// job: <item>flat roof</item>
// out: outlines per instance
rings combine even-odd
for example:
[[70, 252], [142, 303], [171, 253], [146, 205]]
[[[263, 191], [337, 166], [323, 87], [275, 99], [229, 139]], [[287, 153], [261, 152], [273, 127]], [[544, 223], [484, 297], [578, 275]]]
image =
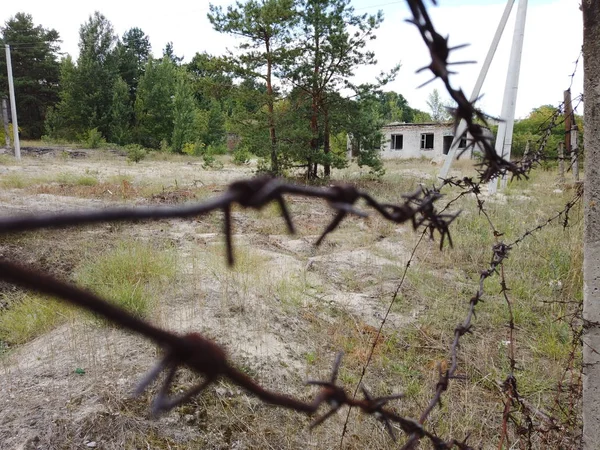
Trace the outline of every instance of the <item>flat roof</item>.
[[454, 127], [454, 122], [436, 122], [414, 123], [392, 122], [394, 123], [384, 124], [382, 128], [399, 127], [412, 127], [429, 126], [450, 127]]

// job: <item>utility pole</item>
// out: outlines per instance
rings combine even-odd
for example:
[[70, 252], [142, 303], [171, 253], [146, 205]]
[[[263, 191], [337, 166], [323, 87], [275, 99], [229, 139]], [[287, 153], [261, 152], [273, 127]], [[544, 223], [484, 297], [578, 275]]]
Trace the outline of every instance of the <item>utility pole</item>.
[[[519, 0], [516, 20], [507, 75], [502, 106], [501, 117], [503, 121], [499, 124], [495, 147], [496, 153], [500, 155], [504, 158], [510, 160], [516, 103], [517, 98], [520, 68], [526, 21], [527, 5], [527, 0]], [[495, 194], [497, 190], [498, 179], [494, 178], [488, 185], [488, 193]], [[506, 174], [502, 179], [502, 187], [506, 187], [507, 179]]]
[[600, 441], [600, 263], [600, 107], [600, 33], [600, 2], [596, 0], [581, 0], [581, 9], [583, 13], [584, 96], [584, 118], [585, 122], [584, 135], [585, 156], [584, 213], [584, 260], [583, 264], [584, 282], [583, 318], [585, 330], [583, 336], [583, 426], [582, 449], [587, 450], [596, 450]]
[[[508, 0], [503, 14], [500, 21], [484, 62], [470, 98], [471, 103], [476, 101], [479, 96], [481, 89], [496, 51], [512, 9], [515, 0]], [[458, 142], [466, 130], [467, 126], [465, 121], [462, 118], [456, 130], [454, 138], [439, 175], [439, 177], [443, 179], [447, 178], [452, 162], [455, 158], [458, 146]]]
[[20, 147], [17, 114], [16, 102], [15, 97], [11, 58], [10, 47], [7, 43], [5, 46], [7, 64], [7, 68], [9, 85], [9, 92], [11, 108], [12, 122], [13, 127], [14, 147], [14, 153], [17, 160], [21, 160]]
[[3, 97], [1, 100], [2, 112], [2, 119], [4, 127], [5, 141], [7, 150], [8, 149], [10, 149], [11, 145], [10, 141], [8, 116], [7, 99]]

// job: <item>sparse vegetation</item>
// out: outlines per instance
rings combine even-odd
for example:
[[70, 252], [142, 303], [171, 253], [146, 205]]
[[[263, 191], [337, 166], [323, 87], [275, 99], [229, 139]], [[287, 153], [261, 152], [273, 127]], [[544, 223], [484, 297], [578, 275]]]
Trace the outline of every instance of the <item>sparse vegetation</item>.
[[176, 270], [176, 260], [172, 251], [168, 248], [156, 248], [150, 245], [139, 242], [121, 242], [116, 248], [99, 255], [90, 255], [88, 261], [77, 270], [75, 277], [78, 283], [89, 288], [98, 294], [113, 301], [139, 317], [143, 317], [147, 315], [156, 300], [156, 294], [158, 289], [174, 277]]
[[[349, 219], [317, 249], [311, 245], [333, 216], [325, 202], [295, 198], [290, 201], [299, 235], [288, 237], [276, 204], [258, 212], [233, 210], [237, 263], [231, 271], [225, 263], [221, 216], [216, 214], [187, 221], [115, 224], [68, 232], [89, 233], [90, 243], [70, 273], [77, 282], [147, 318], [177, 332], [200, 331], [227, 347], [233, 362], [272, 387], [300, 395], [310, 395], [304, 380], [327, 376], [336, 352], [345, 351], [339, 379], [351, 390], [359, 380], [381, 320], [404, 269], [409, 253], [418, 237], [408, 226], [398, 226], [374, 217]], [[404, 415], [416, 418], [432, 395], [440, 367], [444, 367], [455, 326], [464, 318], [469, 300], [477, 288], [479, 272], [489, 264], [494, 237], [473, 198], [465, 197], [452, 207], [463, 212], [452, 228], [454, 247], [439, 251], [437, 242], [424, 241], [408, 271], [407, 278], [380, 338], [363, 382], [376, 395], [404, 392], [405, 396], [396, 407]], [[516, 323], [516, 352], [520, 368], [517, 375], [521, 394], [543, 409], [552, 411], [557, 386], [572, 351], [572, 330], [556, 318], [568, 316], [572, 303], [581, 301], [581, 212], [576, 209], [566, 230], [557, 221], [529, 238], [511, 252], [505, 270]], [[72, 197], [135, 203], [148, 200], [150, 192], [192, 193], [199, 198], [216, 195], [248, 169], [227, 163], [224, 172], [198, 170], [188, 156], [161, 153], [165, 160], [134, 166], [115, 156], [96, 161], [63, 160], [50, 172], [51, 158], [25, 172], [1, 175], [3, 186], [20, 184], [32, 209], [46, 207], [35, 203], [35, 189], [60, 188], [61, 202]], [[498, 277], [486, 281], [486, 297], [478, 309], [473, 336], [464, 336], [459, 353], [460, 380], [454, 380], [445, 396], [444, 407], [435, 411], [428, 425], [442, 436], [470, 436], [471, 445], [487, 445], [500, 427], [502, 406], [497, 384], [507, 375], [507, 309], [499, 292]], [[214, 446], [239, 441], [250, 447], [302, 448], [308, 441], [321, 449], [338, 445], [345, 414], [337, 416], [309, 435], [308, 420], [294, 413], [268, 408], [223, 382], [175, 411], [173, 427], [184, 431], [187, 440]], [[109, 329], [95, 326], [84, 351], [92, 355], [83, 359], [109, 381], [85, 384], [129, 420], [115, 417], [110, 426], [119, 429], [119, 437], [103, 434], [105, 442], [143, 442], [143, 429], [151, 433], [153, 442], [176, 444], [171, 433], [144, 418], [148, 399], [128, 400], [129, 390], [121, 387], [112, 378], [135, 382], [156, 358], [152, 348], [128, 351], [134, 337], [125, 334], [117, 342]], [[503, 195], [486, 199], [486, 208], [507, 243], [561, 209], [573, 191], [555, 192], [554, 172], [535, 172], [530, 180], [515, 181]], [[0, 314], [0, 341], [11, 343], [6, 359], [33, 350], [19, 346], [63, 323], [83, 320], [62, 304], [19, 293]], [[356, 165], [342, 171], [342, 181], [355, 183], [382, 201], [399, 202], [401, 193], [412, 191], [421, 183], [430, 184], [437, 169], [420, 160], [386, 163], [386, 174], [378, 181], [365, 180]], [[348, 448], [392, 448], [390, 438], [353, 412], [350, 417]], [[42, 420], [50, 423], [57, 406], [25, 397], [19, 404], [42, 409]], [[67, 389], [52, 383], [49, 388], [57, 402], [83, 395], [74, 384]], [[190, 386], [196, 378], [185, 371], [177, 380], [178, 389]], [[79, 431], [64, 423], [64, 439], [78, 439]], [[474, 167], [464, 162], [457, 166], [463, 176], [474, 174]], [[55, 241], [56, 252], [68, 243], [68, 233]], [[580, 352], [576, 348], [574, 373], [581, 367]], [[71, 347], [53, 349], [70, 357]], [[76, 356], [70, 367], [83, 365]], [[100, 235], [108, 240], [100, 245], [95, 242]], [[43, 348], [43, 340], [37, 340], [35, 350]], [[440, 204], [453, 196], [449, 189]], [[35, 364], [50, 364], [46, 357]], [[72, 403], [73, 412], [84, 408]]]
[[4, 299], [9, 301], [11, 307], [4, 311], [0, 310], [0, 342], [4, 342], [12, 345], [24, 344], [32, 339], [50, 331], [57, 326], [67, 321], [74, 313], [73, 309], [61, 302], [45, 297], [41, 297], [34, 294], [26, 294], [22, 295], [12, 295], [10, 299]]

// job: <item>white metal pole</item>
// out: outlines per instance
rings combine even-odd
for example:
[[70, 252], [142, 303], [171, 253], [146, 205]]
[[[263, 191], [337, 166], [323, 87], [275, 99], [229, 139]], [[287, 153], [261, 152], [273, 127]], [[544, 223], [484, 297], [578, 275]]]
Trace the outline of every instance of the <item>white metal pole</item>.
[[17, 112], [14, 87], [11, 58], [10, 47], [7, 43], [5, 46], [6, 53], [7, 67], [9, 86], [9, 93], [11, 109], [11, 113], [13, 129], [14, 145], [14, 153], [17, 160], [21, 159], [20, 149], [20, 145], [18, 127]]
[[[516, 104], [518, 89], [521, 60], [524, 39], [527, 7], [527, 0], [519, 0], [510, 58], [506, 80], [501, 119], [504, 121], [499, 124], [498, 134], [495, 147], [497, 153], [506, 159], [510, 160]], [[490, 181], [488, 191], [491, 195], [497, 192], [498, 179], [496, 178]], [[507, 181], [507, 177], [505, 174], [502, 180], [502, 188], [506, 187]]]
[[[508, 0], [502, 16], [484, 62], [469, 101], [473, 102], [478, 98], [483, 84], [496, 51], [512, 9], [515, 0]], [[465, 121], [462, 119], [457, 127], [453, 141], [448, 154], [439, 175], [440, 178], [447, 178], [452, 162], [456, 156], [457, 146], [459, 139], [465, 131], [467, 126]]]

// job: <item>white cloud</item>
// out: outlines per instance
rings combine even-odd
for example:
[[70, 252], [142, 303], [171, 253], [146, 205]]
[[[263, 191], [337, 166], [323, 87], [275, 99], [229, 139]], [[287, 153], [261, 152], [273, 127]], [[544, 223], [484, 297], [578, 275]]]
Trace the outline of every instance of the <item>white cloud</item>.
[[[155, 55], [159, 55], [168, 41], [173, 41], [176, 53], [190, 59], [198, 50], [220, 55], [227, 48], [233, 48], [237, 40], [214, 31], [206, 17], [209, 1], [190, 2], [184, 0], [133, 2], [113, 0], [79, 2], [69, 1], [22, 0], [17, 4], [3, 4], [0, 17], [2, 23], [18, 12], [32, 13], [35, 23], [58, 30], [63, 40], [62, 50], [76, 56], [79, 27], [95, 10], [99, 10], [112, 22], [117, 33], [121, 34], [131, 27], [138, 26], [150, 37]], [[542, 104], [559, 104], [582, 44], [582, 20], [577, 1], [569, 0], [554, 0], [546, 2], [531, 2], [528, 13], [516, 117], [523, 117], [533, 108]], [[437, 81], [417, 91], [416, 87], [428, 79], [429, 73], [414, 74], [417, 69], [428, 63], [426, 49], [415, 27], [404, 21], [409, 15], [403, 3], [382, 0], [376, 3], [385, 12], [385, 21], [372, 44], [379, 61], [378, 67], [360, 70], [357, 76], [359, 80], [365, 80], [401, 61], [402, 67], [399, 77], [389, 88], [402, 93], [412, 106], [426, 110], [426, 97], [435, 86], [443, 92], [443, 86]], [[456, 52], [453, 60], [472, 60], [483, 61], [503, 10], [505, 2], [457, 6], [457, 1], [439, 0], [441, 5], [430, 9], [432, 20], [442, 34], [450, 34], [450, 45], [470, 43], [469, 47]], [[499, 115], [513, 28], [515, 8], [483, 89], [482, 107], [492, 115]], [[452, 77], [453, 85], [462, 87], [469, 96], [479, 70], [479, 65], [455, 67], [460, 74]], [[574, 96], [582, 91], [581, 65], [573, 87]], [[356, 0], [357, 13], [372, 10], [369, 4]], [[234, 0], [213, 0], [212, 3], [227, 5]]]

